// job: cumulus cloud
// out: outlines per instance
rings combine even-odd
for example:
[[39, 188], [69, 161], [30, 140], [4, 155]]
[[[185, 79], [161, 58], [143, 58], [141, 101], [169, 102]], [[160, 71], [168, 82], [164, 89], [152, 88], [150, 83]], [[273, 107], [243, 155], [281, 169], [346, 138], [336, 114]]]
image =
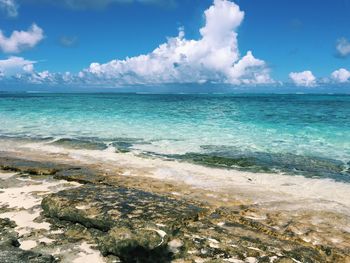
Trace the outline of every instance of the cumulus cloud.
[[7, 59], [1, 60], [0, 61], [0, 73], [1, 77], [11, 77], [34, 73], [33, 72], [34, 70], [34, 65], [37, 61], [33, 61], [27, 60], [21, 57], [17, 57], [13, 56]]
[[350, 55], [350, 43], [346, 38], [342, 38], [337, 41], [336, 49], [337, 51], [337, 55], [341, 57], [348, 57], [346, 56]]
[[308, 87], [312, 87], [316, 86], [316, 78], [311, 71], [307, 70], [309, 71], [297, 72], [291, 72], [289, 75], [290, 79], [294, 82], [295, 85], [300, 86]]
[[5, 12], [8, 17], [16, 17], [18, 14], [18, 6], [15, 0], [0, 0], [0, 9], [4, 12]]
[[150, 53], [121, 60], [113, 60], [104, 64], [96, 63], [92, 63], [90, 67], [80, 72], [79, 77], [89, 81], [94, 81], [98, 83], [106, 83], [118, 85], [127, 84], [153, 84], [176, 83], [191, 83], [214, 82], [236, 84], [264, 84], [273, 82], [269, 74], [269, 69], [264, 61], [254, 57], [250, 50], [241, 58], [238, 48], [237, 37], [237, 30], [244, 18], [244, 12], [240, 10], [239, 6], [234, 3], [227, 0], [214, 0], [214, 4], [208, 9], [204, 13], [206, 23], [200, 30], [201, 38], [198, 40], [190, 40], [186, 39], [184, 30], [181, 28], [177, 37], [169, 38], [167, 42], [161, 45]]
[[25, 59], [22, 57], [11, 56], [8, 59], [0, 60], [0, 79], [6, 82], [11, 81], [18, 84], [39, 84], [52, 85], [73, 84], [77, 84], [79, 79], [77, 75], [72, 74], [68, 72], [64, 73], [52, 73], [46, 70], [40, 72], [36, 71], [34, 66], [38, 62], [34, 61]]
[[0, 47], [4, 53], [18, 53], [29, 48], [33, 48], [35, 46], [44, 38], [43, 31], [42, 29], [35, 24], [34, 24], [30, 27], [29, 27], [28, 31], [13, 31], [11, 35], [12, 36], [6, 37], [4, 34], [0, 29]]
[[[265, 61], [255, 58], [251, 50], [242, 56], [238, 50], [237, 31], [244, 18], [244, 12], [240, 10], [239, 6], [229, 0], [214, 0], [213, 4], [204, 12], [205, 24], [200, 30], [200, 38], [196, 40], [186, 39], [184, 29], [180, 27], [178, 36], [170, 38], [151, 52], [146, 54], [121, 60], [115, 60], [102, 64], [95, 62], [77, 74], [69, 73], [52, 73], [48, 71], [38, 72], [34, 70], [35, 62], [22, 59], [23, 65], [17, 68], [16, 79], [27, 83], [44, 84], [74, 85], [85, 86], [89, 85], [96, 86], [126, 86], [136, 84], [146, 85], [180, 83], [218, 83], [238, 85], [253, 85], [274, 83], [269, 73], [269, 69]], [[20, 48], [9, 48], [9, 46], [19, 46], [7, 44], [5, 50], [19, 50]]]
[[332, 79], [336, 82], [341, 83], [345, 83], [350, 81], [350, 71], [347, 70], [343, 68], [340, 69], [335, 71], [331, 74]]

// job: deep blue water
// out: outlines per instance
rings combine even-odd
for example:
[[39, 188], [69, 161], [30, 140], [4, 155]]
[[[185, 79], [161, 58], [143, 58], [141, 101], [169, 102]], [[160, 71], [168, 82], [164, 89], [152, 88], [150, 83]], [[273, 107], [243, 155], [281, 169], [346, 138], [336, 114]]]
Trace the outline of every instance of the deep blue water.
[[196, 162], [205, 165], [211, 165], [258, 171], [279, 171], [310, 176], [330, 177], [338, 180], [350, 182], [349, 166], [350, 156], [350, 95], [264, 95], [190, 94], [52, 94], [5, 93], [0, 95], [0, 136], [5, 137], [33, 138], [38, 139], [50, 138], [50, 142], [65, 147], [95, 148], [102, 150], [109, 145], [114, 145], [118, 151], [131, 151]]

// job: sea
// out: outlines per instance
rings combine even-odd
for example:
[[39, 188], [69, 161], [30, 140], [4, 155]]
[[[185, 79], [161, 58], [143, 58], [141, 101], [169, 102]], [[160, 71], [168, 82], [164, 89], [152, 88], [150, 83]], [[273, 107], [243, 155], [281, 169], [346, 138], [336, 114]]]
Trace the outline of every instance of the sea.
[[348, 184], [350, 179], [350, 95], [266, 94], [149, 94], [127, 93], [68, 93], [64, 94], [44, 93], [8, 93], [0, 93], [0, 139], [5, 140], [15, 140], [25, 143], [37, 143], [69, 149], [104, 151], [135, 155], [147, 158], [157, 158], [197, 164], [203, 166], [252, 172], [325, 179]]

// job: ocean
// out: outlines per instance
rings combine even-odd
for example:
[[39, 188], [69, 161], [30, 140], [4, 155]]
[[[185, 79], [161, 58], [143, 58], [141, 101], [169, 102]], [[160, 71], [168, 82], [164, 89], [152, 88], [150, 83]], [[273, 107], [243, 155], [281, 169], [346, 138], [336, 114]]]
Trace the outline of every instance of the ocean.
[[350, 184], [350, 95], [308, 95], [304, 94], [286, 95], [264, 94], [135, 94], [113, 93], [66, 94], [36, 93], [0, 93], [0, 136], [2, 140], [15, 140], [73, 149], [105, 151], [131, 154], [148, 157], [194, 163], [205, 166], [246, 171], [295, 175], [313, 178], [325, 178]]

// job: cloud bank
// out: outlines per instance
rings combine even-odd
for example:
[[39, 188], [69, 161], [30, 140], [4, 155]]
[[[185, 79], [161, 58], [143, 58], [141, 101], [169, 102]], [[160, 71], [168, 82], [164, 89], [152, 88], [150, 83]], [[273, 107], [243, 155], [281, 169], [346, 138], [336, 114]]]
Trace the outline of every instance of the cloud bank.
[[4, 34], [0, 29], [0, 49], [5, 53], [19, 53], [29, 48], [33, 48], [35, 46], [44, 38], [43, 31], [42, 29], [35, 24], [34, 24], [26, 31], [13, 31], [11, 35], [12, 36], [6, 37]]
[[[229, 0], [214, 0], [213, 4], [204, 12], [205, 24], [200, 30], [200, 38], [196, 40], [186, 39], [184, 29], [180, 27], [178, 36], [170, 38], [151, 52], [146, 54], [121, 60], [115, 60], [102, 64], [95, 62], [77, 74], [67, 73], [51, 73], [47, 71], [37, 72], [33, 69], [35, 63], [32, 63], [32, 70], [24, 71], [18, 66], [20, 72], [16, 74], [16, 78], [24, 82], [37, 84], [42, 83], [49, 84], [114, 87], [134, 85], [151, 85], [179, 83], [216, 83], [238, 85], [253, 85], [266, 84], [274, 82], [270, 76], [270, 71], [265, 61], [255, 58], [250, 50], [242, 57], [238, 49], [237, 30], [244, 18], [244, 12], [240, 10], [239, 6]], [[6, 52], [19, 52], [25, 48], [31, 47], [38, 43], [43, 37], [43, 32], [38, 26], [34, 25], [26, 32], [14, 32], [8, 39], [0, 34], [0, 47]]]
[[317, 86], [316, 85], [316, 78], [311, 71], [307, 70], [308, 71], [298, 72], [291, 72], [289, 75], [290, 78], [296, 86], [311, 87]]
[[337, 85], [346, 84], [350, 83], [350, 71], [344, 68], [339, 68], [341, 69], [336, 70], [331, 73], [330, 77], [320, 78], [316, 78], [312, 72], [308, 70], [307, 71], [299, 72], [290, 72], [289, 77], [292, 81], [294, 85], [301, 87], [312, 87], [330, 85]]
[[91, 81], [95, 80], [99, 83], [106, 82], [110, 84], [143, 84], [178, 83], [199, 83], [210, 82], [214, 83], [245, 84], [264, 84], [273, 82], [269, 74], [269, 69], [264, 61], [254, 57], [250, 50], [241, 58], [238, 48], [237, 35], [237, 30], [244, 18], [244, 14], [235, 3], [225, 0], [215, 0], [213, 5], [205, 11], [205, 26], [200, 29], [201, 38], [198, 40], [190, 40], [186, 39], [184, 30], [180, 29], [178, 37], [169, 38], [167, 42], [162, 44], [151, 53], [121, 60], [113, 60], [104, 64], [96, 63], [92, 63], [90, 67], [80, 72], [80, 76]]

